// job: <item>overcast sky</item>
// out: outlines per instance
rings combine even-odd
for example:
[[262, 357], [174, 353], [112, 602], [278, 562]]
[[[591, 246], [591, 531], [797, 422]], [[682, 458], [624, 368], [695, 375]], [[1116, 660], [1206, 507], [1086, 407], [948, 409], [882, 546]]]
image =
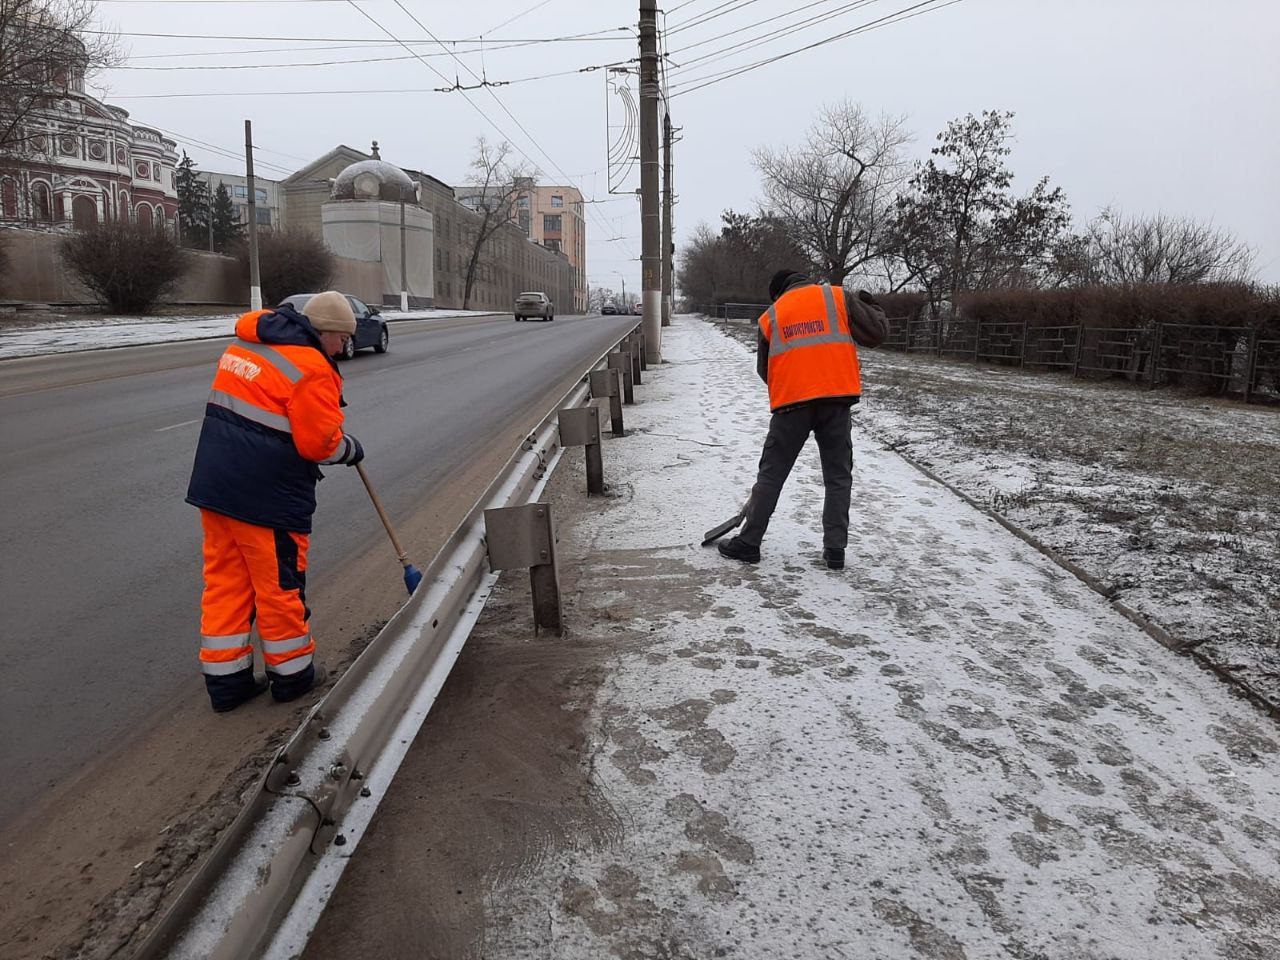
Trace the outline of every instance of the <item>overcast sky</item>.
[[[1280, 283], [1280, 2], [1271, 0], [967, 0], [808, 51], [695, 91], [696, 78], [799, 48], [910, 7], [920, 0], [672, 0], [667, 6], [672, 121], [684, 130], [676, 151], [677, 245], [700, 220], [715, 225], [722, 209], [753, 210], [760, 194], [750, 152], [761, 144], [795, 144], [822, 103], [848, 95], [869, 111], [908, 115], [920, 158], [949, 118], [995, 108], [1015, 111], [1014, 188], [1028, 189], [1041, 174], [1064, 188], [1080, 223], [1110, 204], [1134, 212], [1185, 214], [1231, 229], [1258, 251], [1258, 278]], [[103, 21], [122, 32], [305, 38], [302, 42], [124, 36], [127, 66], [99, 76], [105, 99], [128, 108], [136, 121], [170, 131], [205, 170], [242, 171], [243, 119], [253, 119], [260, 174], [278, 179], [341, 142], [364, 150], [376, 138], [386, 159], [460, 184], [478, 135], [509, 140], [538, 165], [544, 182], [574, 182], [590, 200], [588, 267], [591, 284], [639, 288], [639, 201], [608, 194], [606, 99], [613, 122], [621, 122], [622, 98], [607, 95], [603, 70], [462, 93], [417, 92], [476, 79], [429, 37], [474, 41], [451, 47], [466, 67], [494, 82], [632, 60], [639, 4], [600, 0], [480, 0], [474, 3], [364, 0], [100, 0]], [[815, 16], [837, 15], [783, 37], [700, 64], [689, 61]], [[491, 49], [512, 41], [621, 29], [586, 40]], [[141, 68], [288, 63], [308, 66], [205, 70]], [[445, 80], [407, 53], [380, 28], [409, 43]], [[283, 91], [415, 91], [284, 96]], [[621, 189], [639, 186], [636, 169]]]

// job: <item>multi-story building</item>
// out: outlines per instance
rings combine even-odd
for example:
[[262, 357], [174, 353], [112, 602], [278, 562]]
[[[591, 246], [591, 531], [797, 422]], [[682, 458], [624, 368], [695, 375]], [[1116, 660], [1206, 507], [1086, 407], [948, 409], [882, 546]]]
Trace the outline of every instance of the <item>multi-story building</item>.
[[85, 226], [111, 219], [130, 218], [146, 223], [170, 224], [177, 216], [177, 200], [174, 177], [178, 145], [154, 129], [130, 123], [127, 110], [101, 102], [84, 91], [84, 59], [75, 56], [48, 77], [48, 96], [22, 119], [23, 150], [0, 161], [0, 218], [12, 224]]
[[[571, 268], [573, 312], [585, 312], [587, 305], [586, 226], [584, 200], [579, 190], [573, 186], [539, 185], [528, 179], [522, 185], [515, 204], [515, 222], [527, 238], [547, 249], [564, 254]], [[484, 191], [477, 185], [465, 185], [459, 188], [459, 201], [473, 210], [479, 206]]]
[[[247, 178], [242, 174], [235, 174], [205, 171], [196, 171], [197, 178], [208, 185], [211, 197], [220, 185], [225, 186], [236, 209], [237, 216], [241, 223], [248, 224], [248, 193]], [[255, 175], [255, 203], [256, 217], [259, 227], [272, 228], [281, 226], [281, 184]]]

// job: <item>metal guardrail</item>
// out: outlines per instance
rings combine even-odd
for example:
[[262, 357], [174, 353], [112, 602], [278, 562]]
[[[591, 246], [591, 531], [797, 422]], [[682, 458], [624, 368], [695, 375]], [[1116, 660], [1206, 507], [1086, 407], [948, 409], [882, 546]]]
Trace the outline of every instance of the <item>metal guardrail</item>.
[[[483, 510], [535, 500], [560, 455], [555, 411], [583, 403], [589, 392], [582, 381], [548, 412], [425, 569], [423, 583], [311, 712], [274, 759], [237, 816], [134, 955], [141, 960], [164, 957], [234, 960], [294, 956], [304, 945], [338, 878], [453, 666], [498, 576], [487, 570]], [[616, 344], [582, 373], [601, 367]]]

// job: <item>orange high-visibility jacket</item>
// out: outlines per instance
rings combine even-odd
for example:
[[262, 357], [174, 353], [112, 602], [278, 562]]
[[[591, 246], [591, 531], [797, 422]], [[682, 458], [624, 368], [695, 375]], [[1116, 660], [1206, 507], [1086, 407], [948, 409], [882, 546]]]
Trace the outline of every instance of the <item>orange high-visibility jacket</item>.
[[317, 464], [333, 458], [346, 442], [342, 429], [341, 376], [306, 318], [287, 307], [245, 313], [236, 324], [236, 339], [220, 358], [207, 405], [186, 502], [243, 521], [267, 527], [309, 533], [315, 506], [315, 482], [321, 475]]
[[861, 393], [860, 370], [857, 349], [852, 337], [843, 291], [835, 291], [829, 284], [807, 284], [787, 291], [759, 318], [759, 328], [768, 345], [768, 385], [771, 410], [776, 411], [811, 400], [827, 398], [856, 399]]

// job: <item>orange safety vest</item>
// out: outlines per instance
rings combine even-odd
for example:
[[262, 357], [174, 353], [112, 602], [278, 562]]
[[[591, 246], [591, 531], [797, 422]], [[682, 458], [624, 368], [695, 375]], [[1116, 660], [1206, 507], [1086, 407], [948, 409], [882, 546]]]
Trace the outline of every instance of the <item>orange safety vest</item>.
[[759, 318], [759, 329], [769, 344], [768, 365], [768, 386], [771, 410], [776, 411], [806, 401], [823, 398], [856, 398], [861, 392], [859, 359], [852, 336], [843, 290], [838, 293], [828, 284], [810, 284], [787, 291]]

